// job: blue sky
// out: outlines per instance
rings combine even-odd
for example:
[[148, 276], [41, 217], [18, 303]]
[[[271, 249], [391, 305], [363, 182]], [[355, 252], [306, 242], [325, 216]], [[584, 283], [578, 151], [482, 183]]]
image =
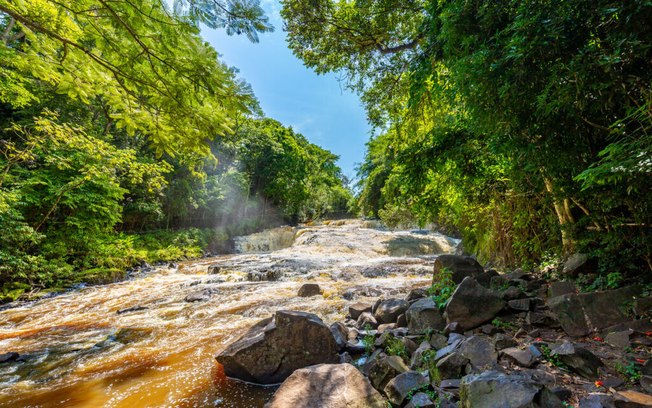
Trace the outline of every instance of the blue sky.
[[280, 3], [272, 0], [262, 0], [261, 3], [275, 28], [273, 33], [261, 34], [259, 44], [252, 43], [244, 36], [229, 36], [222, 30], [203, 29], [201, 34], [221, 55], [224, 62], [239, 69], [241, 77], [250, 83], [266, 115], [275, 119], [301, 133], [310, 141], [340, 156], [339, 164], [346, 176], [351, 178], [355, 175], [354, 166], [362, 161], [370, 128], [366, 120], [366, 115], [357, 96], [341, 87], [335, 74], [319, 75], [304, 67], [301, 61], [293, 55], [286, 45], [280, 14]]

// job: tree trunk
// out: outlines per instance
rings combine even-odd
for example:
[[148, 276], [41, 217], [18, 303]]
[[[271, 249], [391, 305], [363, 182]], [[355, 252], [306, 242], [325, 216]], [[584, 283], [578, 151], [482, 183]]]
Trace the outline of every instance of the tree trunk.
[[550, 193], [553, 199], [553, 206], [559, 222], [561, 232], [562, 248], [564, 254], [568, 254], [574, 252], [575, 244], [571, 236], [569, 229], [574, 223], [574, 219], [571, 214], [569, 200], [567, 199], [562, 199], [555, 194], [554, 188], [551, 180], [544, 176], [543, 180], [548, 193]]

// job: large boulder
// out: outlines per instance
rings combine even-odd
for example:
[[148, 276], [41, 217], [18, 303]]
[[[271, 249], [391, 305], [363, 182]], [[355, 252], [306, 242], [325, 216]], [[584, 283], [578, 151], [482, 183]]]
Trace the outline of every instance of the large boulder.
[[396, 323], [398, 316], [406, 312], [410, 305], [406, 300], [400, 299], [388, 299], [387, 300], [383, 300], [373, 309], [374, 311], [373, 313], [375, 318], [379, 324], [388, 323]]
[[565, 276], [576, 277], [580, 274], [588, 274], [595, 273], [597, 269], [597, 262], [593, 259], [589, 258], [588, 254], [576, 253], [570, 256], [566, 261], [563, 266], [563, 270], [562, 274]]
[[466, 277], [457, 288], [449, 300], [446, 307], [445, 312], [447, 323], [458, 322], [464, 330], [472, 329], [494, 318], [498, 312], [502, 310], [505, 304], [498, 293], [489, 289], [485, 288], [480, 285], [471, 277]]
[[424, 298], [418, 300], [411, 305], [405, 314], [407, 319], [409, 333], [413, 335], [422, 334], [430, 330], [438, 331], [444, 329], [446, 322], [434, 301], [430, 298]]
[[452, 279], [457, 285], [467, 276], [475, 277], [483, 273], [484, 271], [482, 267], [476, 260], [471, 257], [467, 256], [445, 254], [437, 257], [434, 264], [433, 282], [438, 282], [442, 269], [447, 268], [452, 274]]
[[407, 371], [397, 376], [388, 382], [384, 389], [384, 391], [391, 403], [399, 406], [402, 405], [408, 395], [423, 386], [429, 384], [429, 380], [428, 376], [416, 371]]
[[264, 408], [309, 408], [318, 407], [341, 408], [383, 408], [387, 406], [385, 399], [374, 389], [366, 378], [353, 366], [349, 364], [321, 364], [297, 370], [283, 382], [270, 401], [266, 404]]
[[551, 385], [554, 381], [554, 376], [538, 370], [523, 370], [508, 374], [495, 371], [488, 371], [475, 375], [468, 375], [462, 378], [460, 389], [460, 408], [496, 408], [500, 407], [509, 408], [527, 408], [539, 406], [537, 398], [546, 385]]
[[329, 327], [325, 325], [319, 317], [313, 314], [295, 311], [278, 311], [273, 317], [262, 320], [251, 328], [237, 340], [226, 347], [216, 358], [219, 363], [223, 365], [225, 374], [228, 376], [256, 383], [267, 384], [279, 383], [284, 380], [297, 369], [316, 364], [325, 363], [335, 363], [339, 361], [336, 341]]
[[322, 291], [319, 285], [315, 283], [306, 283], [301, 286], [298, 292], [298, 296], [301, 297], [310, 297], [320, 295], [322, 294]]
[[631, 286], [610, 291], [575, 294], [566, 294], [548, 299], [547, 305], [555, 315], [561, 326], [569, 335], [577, 337], [584, 336], [594, 331], [617, 325], [629, 319], [626, 313], [626, 306], [632, 303], [635, 297], [640, 291], [640, 287]]
[[400, 356], [387, 356], [385, 355], [374, 360], [364, 367], [364, 369], [373, 387], [378, 390], [383, 390], [389, 381], [400, 374], [409, 371], [409, 369]]

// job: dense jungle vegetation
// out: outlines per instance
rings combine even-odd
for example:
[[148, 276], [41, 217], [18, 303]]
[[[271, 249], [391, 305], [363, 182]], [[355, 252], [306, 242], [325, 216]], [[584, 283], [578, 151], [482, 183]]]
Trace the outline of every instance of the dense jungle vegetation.
[[376, 129], [359, 170], [359, 207], [365, 215], [378, 216], [390, 225], [435, 223], [461, 235], [467, 251], [506, 266], [533, 266], [580, 250], [598, 259], [600, 273], [621, 272], [651, 277], [652, 137], [652, 2], [641, 0], [624, 1], [590, 0], [563, 1], [397, 0], [360, 1], [286, 0], [282, 11], [292, 51], [317, 73], [339, 72], [351, 88], [359, 92]]
[[238, 71], [221, 63], [216, 52], [199, 36], [199, 24], [258, 40], [258, 34], [273, 29], [256, 1], [223, 2], [177, 0], [173, 8], [157, 0], [130, 1], [78, 0], [60, 2], [48, 0], [0, 0], [0, 232], [0, 300], [11, 300], [31, 290], [65, 287], [78, 282], [102, 282], [121, 278], [128, 267], [143, 263], [199, 256], [206, 250], [223, 250], [229, 237], [281, 222], [299, 221], [346, 210], [350, 195], [333, 155], [276, 121], [264, 117], [248, 84], [236, 76]]

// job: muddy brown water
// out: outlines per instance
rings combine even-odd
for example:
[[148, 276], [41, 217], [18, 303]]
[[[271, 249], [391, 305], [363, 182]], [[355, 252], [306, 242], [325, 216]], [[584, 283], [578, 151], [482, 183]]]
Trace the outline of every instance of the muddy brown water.
[[[368, 222], [356, 220], [339, 220], [321, 225], [274, 229], [239, 239], [237, 244], [242, 253], [182, 263], [177, 269], [161, 268], [142, 276], [118, 283], [85, 288], [35, 302], [14, 305], [0, 312], [0, 353], [14, 351], [21, 355], [20, 361], [0, 363], [0, 407], [262, 407], [274, 391], [274, 387], [261, 387], [226, 379], [214, 357], [224, 346], [236, 338], [249, 326], [281, 309], [291, 309], [317, 313], [327, 324], [344, 318], [353, 292], [355, 301], [373, 301], [377, 295], [400, 296], [414, 287], [426, 286], [430, 282], [432, 264], [437, 253], [451, 253], [458, 242], [442, 235], [415, 231], [385, 231]], [[324, 291], [322, 296], [300, 298], [295, 295], [304, 282], [318, 282]], [[185, 302], [186, 295], [202, 291], [207, 293], [208, 301]], [[216, 265], [218, 273], [207, 274], [210, 265]], [[142, 308], [118, 314], [119, 309]]]

